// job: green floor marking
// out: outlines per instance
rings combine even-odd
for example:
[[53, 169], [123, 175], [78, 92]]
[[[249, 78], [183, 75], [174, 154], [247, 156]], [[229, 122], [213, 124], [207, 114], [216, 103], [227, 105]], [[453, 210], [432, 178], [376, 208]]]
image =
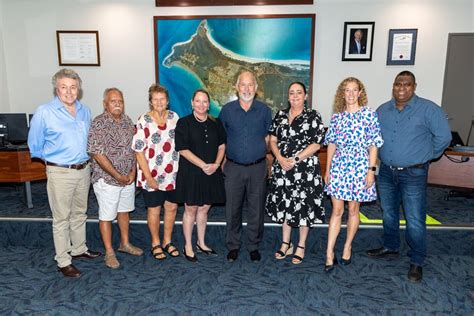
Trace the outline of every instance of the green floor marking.
[[[370, 219], [361, 212], [359, 212], [359, 214], [360, 222], [363, 224], [382, 224], [384, 220], [380, 219]], [[441, 222], [432, 217], [427, 214], [426, 219], [426, 224], [429, 225], [441, 225]], [[406, 220], [400, 220], [400, 225], [406, 225]]]

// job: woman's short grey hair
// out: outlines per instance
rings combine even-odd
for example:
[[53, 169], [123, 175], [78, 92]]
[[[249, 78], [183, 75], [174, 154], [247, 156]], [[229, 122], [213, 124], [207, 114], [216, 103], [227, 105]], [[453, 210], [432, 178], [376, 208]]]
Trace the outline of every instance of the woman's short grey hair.
[[75, 80], [76, 80], [78, 87], [79, 94], [78, 97], [79, 99], [82, 94], [82, 81], [79, 75], [74, 71], [74, 70], [65, 68], [60, 70], [56, 73], [54, 75], [52, 78], [53, 90], [54, 96], [57, 96], [56, 87], [57, 89], [57, 82], [59, 79], [68, 78]]

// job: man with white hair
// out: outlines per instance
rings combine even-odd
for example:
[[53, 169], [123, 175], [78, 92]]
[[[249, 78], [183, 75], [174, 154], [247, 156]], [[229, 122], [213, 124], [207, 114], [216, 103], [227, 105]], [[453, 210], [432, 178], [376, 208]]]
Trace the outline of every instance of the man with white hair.
[[32, 157], [42, 158], [46, 162], [47, 184], [47, 193], [53, 219], [53, 236], [58, 268], [65, 277], [80, 277], [81, 273], [72, 263], [72, 259], [93, 259], [99, 257], [102, 253], [89, 250], [86, 244], [86, 228], [88, 195], [90, 184], [90, 172], [89, 157], [86, 150], [88, 133], [91, 121], [91, 114], [90, 109], [81, 103], [78, 99], [81, 94], [81, 88], [82, 80], [75, 71], [68, 69], [61, 69], [52, 78], [55, 98], [51, 101], [38, 107], [31, 121], [28, 139], [28, 144]]
[[116, 219], [120, 232], [120, 244], [118, 251], [137, 256], [142, 255], [143, 250], [134, 246], [129, 242], [129, 213], [135, 209], [135, 188], [136, 164], [135, 153], [132, 148], [132, 141], [134, 133], [134, 125], [131, 119], [125, 114], [123, 93], [118, 88], [107, 88], [104, 93], [103, 105], [105, 111], [93, 120], [88, 139], [88, 151], [93, 159], [91, 180], [99, 206], [99, 227], [105, 249], [105, 263], [107, 267], [114, 269], [119, 268], [120, 264], [112, 246], [112, 221]]
[[238, 77], [236, 88], [238, 95], [238, 100], [229, 102], [222, 108], [219, 117], [227, 133], [226, 156], [226, 161], [224, 166], [226, 198], [226, 215], [227, 231], [226, 244], [229, 251], [227, 258], [230, 263], [237, 259], [241, 243], [242, 211], [245, 199], [247, 203], [248, 214], [247, 233], [248, 238], [247, 249], [250, 254], [251, 261], [258, 262], [262, 258], [257, 248], [263, 237], [264, 209], [266, 190], [267, 167], [266, 158], [268, 139], [268, 131], [271, 124], [272, 114], [268, 106], [254, 98], [258, 87], [255, 76], [251, 71], [243, 71]]

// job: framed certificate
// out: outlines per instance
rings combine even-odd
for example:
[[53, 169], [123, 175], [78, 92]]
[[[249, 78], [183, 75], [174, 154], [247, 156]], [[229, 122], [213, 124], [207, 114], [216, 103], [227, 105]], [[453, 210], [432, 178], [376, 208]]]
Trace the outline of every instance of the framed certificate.
[[99, 38], [98, 31], [68, 31], [61, 30], [56, 31], [58, 54], [59, 66], [100, 66]]
[[414, 65], [415, 61], [415, 57], [417, 36], [417, 29], [389, 29], [389, 39], [387, 57], [387, 65]]

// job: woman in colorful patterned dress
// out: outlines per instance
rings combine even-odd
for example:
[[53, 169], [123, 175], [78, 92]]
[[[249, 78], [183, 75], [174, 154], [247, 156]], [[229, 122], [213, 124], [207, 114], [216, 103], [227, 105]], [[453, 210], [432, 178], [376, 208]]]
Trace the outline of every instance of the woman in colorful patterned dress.
[[325, 191], [331, 198], [333, 207], [329, 224], [325, 271], [330, 273], [338, 262], [334, 253], [334, 246], [341, 227], [341, 220], [344, 210], [344, 203], [348, 200], [348, 212], [347, 233], [341, 260], [341, 265], [347, 265], [351, 263], [352, 249], [352, 243], [359, 226], [359, 209], [360, 203], [376, 200], [375, 173], [378, 148], [382, 146], [383, 142], [376, 113], [367, 106], [367, 96], [363, 83], [356, 78], [350, 77], [342, 81], [337, 90], [334, 101], [334, 111], [324, 143], [328, 145], [327, 154], [327, 166], [324, 180], [326, 184]]
[[320, 114], [315, 110], [305, 107], [305, 102], [307, 98], [306, 87], [301, 82], [295, 82], [289, 85], [289, 101], [290, 107], [277, 113], [270, 128], [270, 147], [275, 157], [272, 168], [272, 175], [266, 201], [266, 211], [273, 221], [282, 224], [282, 245], [275, 255], [276, 260], [284, 259], [288, 255], [292, 255], [293, 245], [290, 240], [292, 227], [299, 227], [299, 240], [292, 259], [292, 264], [300, 264], [304, 257], [306, 240], [310, 227], [322, 222], [324, 217], [324, 209], [322, 205], [323, 191], [319, 162], [316, 153], [319, 149], [323, 138], [324, 129]]
[[[150, 111], [139, 118], [136, 127], [136, 132], [133, 138], [132, 147], [135, 151], [138, 165], [137, 180], [137, 186], [141, 187], [147, 209], [147, 221], [151, 237], [151, 253], [155, 259], [162, 260], [166, 258], [165, 252], [174, 257], [181, 255], [171, 241], [173, 228], [177, 210], [177, 205], [175, 195], [175, 186], [178, 167], [179, 154], [175, 150], [175, 128], [179, 117], [175, 112], [168, 110], [169, 97], [167, 89], [154, 83], [149, 89], [149, 103]], [[163, 248], [161, 245], [159, 232], [160, 222], [160, 212], [163, 205], [164, 209], [164, 221]]]

